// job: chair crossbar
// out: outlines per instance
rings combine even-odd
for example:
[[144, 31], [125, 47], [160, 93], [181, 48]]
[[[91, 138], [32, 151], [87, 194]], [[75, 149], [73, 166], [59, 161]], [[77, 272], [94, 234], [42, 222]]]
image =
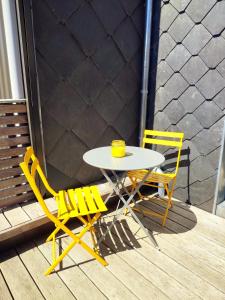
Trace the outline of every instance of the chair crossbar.
[[146, 143], [159, 145], [168, 146], [180, 148], [182, 147], [182, 142], [178, 141], [163, 140], [159, 139], [145, 138], [144, 137], [143, 142]]
[[178, 138], [183, 139], [184, 135], [184, 133], [180, 132], [171, 132], [163, 131], [149, 130], [145, 130], [144, 133], [145, 137], [147, 135], [158, 136], [165, 137]]

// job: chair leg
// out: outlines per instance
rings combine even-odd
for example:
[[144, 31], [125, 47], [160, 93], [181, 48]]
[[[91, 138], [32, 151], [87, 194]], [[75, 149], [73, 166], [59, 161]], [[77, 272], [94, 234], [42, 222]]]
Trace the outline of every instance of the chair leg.
[[92, 226], [93, 228], [93, 224], [98, 220], [101, 215], [100, 213], [96, 213], [94, 217], [92, 218], [91, 218], [90, 222], [86, 221], [83, 217], [77, 217], [86, 225], [80, 233], [76, 236], [72, 231], [68, 230], [67, 232], [69, 236], [73, 239], [78, 239], [79, 244], [90, 254], [99, 262], [104, 266], [107, 266], [108, 264], [101, 256], [92, 249], [84, 242], [81, 239], [84, 234], [88, 231], [89, 231]]
[[[97, 244], [95, 234], [96, 231], [94, 227], [92, 226], [91, 226], [90, 230], [93, 246], [93, 248], [96, 252], [97, 250]], [[91, 218], [89, 214], [88, 216], [87, 216], [89, 224], [91, 222]]]
[[[132, 186], [132, 193], [134, 191], [137, 185], [137, 179], [134, 179], [131, 177], [128, 178], [131, 180]], [[141, 200], [143, 197], [143, 196], [139, 190], [137, 193], [139, 196]]]
[[[53, 243], [55, 243], [55, 234], [53, 234], [57, 229], [57, 233], [60, 230], [64, 231], [67, 235], [73, 239], [73, 240], [63, 252], [62, 254], [55, 259], [54, 254], [53, 257], [53, 262], [52, 264], [47, 270], [44, 274], [48, 276], [63, 259], [72, 248], [78, 243], [90, 254], [100, 263], [104, 266], [107, 266], [108, 264], [105, 260], [92, 249], [84, 242], [81, 239], [84, 234], [88, 231], [90, 231], [93, 226], [93, 225], [100, 216], [102, 214], [98, 213], [92, 218], [90, 218], [90, 221], [86, 221], [83, 217], [79, 217], [77, 218], [82, 219], [82, 221], [85, 225], [85, 226], [81, 232], [77, 235], [74, 234], [70, 229], [65, 226], [66, 220], [63, 220], [63, 222], [60, 222], [56, 217], [54, 221], [57, 227], [53, 233], [51, 235], [51, 239], [53, 239]], [[55, 244], [53, 247], [53, 251], [55, 254]]]
[[173, 207], [173, 203], [172, 198], [175, 186], [176, 182], [176, 176], [173, 180], [171, 190], [170, 194], [171, 193], [170, 201], [172, 202], [170, 202], [171, 206], [172, 207]]
[[52, 261], [55, 261], [56, 259], [56, 241], [55, 236], [54, 234], [52, 241]]
[[[137, 179], [132, 179], [134, 178], [130, 177], [129, 178], [132, 184], [132, 188], [131, 192], [133, 192], [135, 189], [137, 185]], [[139, 195], [140, 199], [143, 199], [144, 197], [139, 190], [137, 193]], [[128, 209], [126, 208], [125, 207], [124, 215], [126, 216], [128, 213]], [[135, 205], [135, 203], [133, 200], [133, 204]]]
[[170, 191], [168, 185], [165, 184], [164, 187], [167, 193], [168, 199], [167, 204], [166, 211], [164, 215], [163, 221], [162, 222], [162, 226], [165, 226], [166, 221], [168, 214], [169, 210], [172, 206], [172, 197], [175, 185], [176, 180], [174, 179], [172, 183], [172, 185]]
[[[48, 242], [53, 239], [56, 234], [61, 230], [61, 228], [57, 226], [55, 229], [49, 236], [46, 240], [46, 242]], [[69, 218], [64, 219], [62, 222], [63, 225], [67, 224], [65, 223], [71, 218], [67, 217]]]
[[[107, 266], [108, 264], [101, 256], [92, 249], [84, 242], [81, 239], [81, 238], [86, 232], [90, 230], [91, 227], [93, 227], [93, 224], [100, 218], [101, 214], [102, 213], [96, 213], [94, 217], [89, 219], [91, 220], [87, 222], [83, 217], [81, 217], [82, 221], [86, 223], [86, 225], [83, 229], [77, 236], [70, 231], [70, 233], [68, 232], [71, 238], [78, 238], [79, 240], [79, 244], [88, 252], [100, 263], [104, 266]], [[80, 220], [80, 217], [79, 218]]]
[[63, 259], [67, 254], [74, 246], [78, 241], [75, 241], [75, 240], [70, 244], [69, 245], [57, 259], [55, 259], [51, 266], [50, 266], [44, 274], [45, 275], [49, 275], [55, 268]]
[[100, 263], [104, 266], [107, 266], [108, 264], [103, 258], [92, 249], [85, 243], [81, 240], [80, 239], [79, 244], [90, 254]]
[[165, 226], [166, 220], [168, 215], [169, 209], [170, 208], [169, 201], [167, 203], [166, 211], [163, 218], [162, 225], [163, 226]]

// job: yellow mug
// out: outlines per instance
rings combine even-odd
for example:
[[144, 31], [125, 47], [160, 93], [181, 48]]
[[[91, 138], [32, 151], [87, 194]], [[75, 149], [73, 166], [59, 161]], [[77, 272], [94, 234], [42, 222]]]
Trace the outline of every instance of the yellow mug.
[[114, 157], [124, 157], [125, 155], [125, 141], [121, 140], [113, 140], [111, 145], [112, 155]]

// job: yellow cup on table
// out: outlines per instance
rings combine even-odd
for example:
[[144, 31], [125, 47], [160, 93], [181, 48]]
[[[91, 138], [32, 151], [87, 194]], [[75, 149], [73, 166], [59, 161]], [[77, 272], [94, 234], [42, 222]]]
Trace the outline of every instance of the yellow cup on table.
[[114, 157], [121, 158], [119, 157], [124, 157], [125, 155], [125, 141], [121, 140], [113, 140], [111, 145], [112, 155]]

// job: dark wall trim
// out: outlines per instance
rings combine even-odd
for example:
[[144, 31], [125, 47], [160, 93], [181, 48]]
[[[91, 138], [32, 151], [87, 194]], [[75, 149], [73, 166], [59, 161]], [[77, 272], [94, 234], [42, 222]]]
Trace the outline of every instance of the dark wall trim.
[[36, 58], [35, 44], [34, 40], [33, 23], [32, 0], [23, 0], [18, 2], [18, 17], [20, 18], [21, 26], [21, 33], [22, 45], [24, 54], [25, 74], [25, 78], [27, 85], [27, 91], [28, 105], [30, 121], [30, 129], [32, 142], [35, 152], [39, 159], [46, 172], [45, 156], [42, 125], [41, 109], [39, 93], [39, 88], [37, 71]]

